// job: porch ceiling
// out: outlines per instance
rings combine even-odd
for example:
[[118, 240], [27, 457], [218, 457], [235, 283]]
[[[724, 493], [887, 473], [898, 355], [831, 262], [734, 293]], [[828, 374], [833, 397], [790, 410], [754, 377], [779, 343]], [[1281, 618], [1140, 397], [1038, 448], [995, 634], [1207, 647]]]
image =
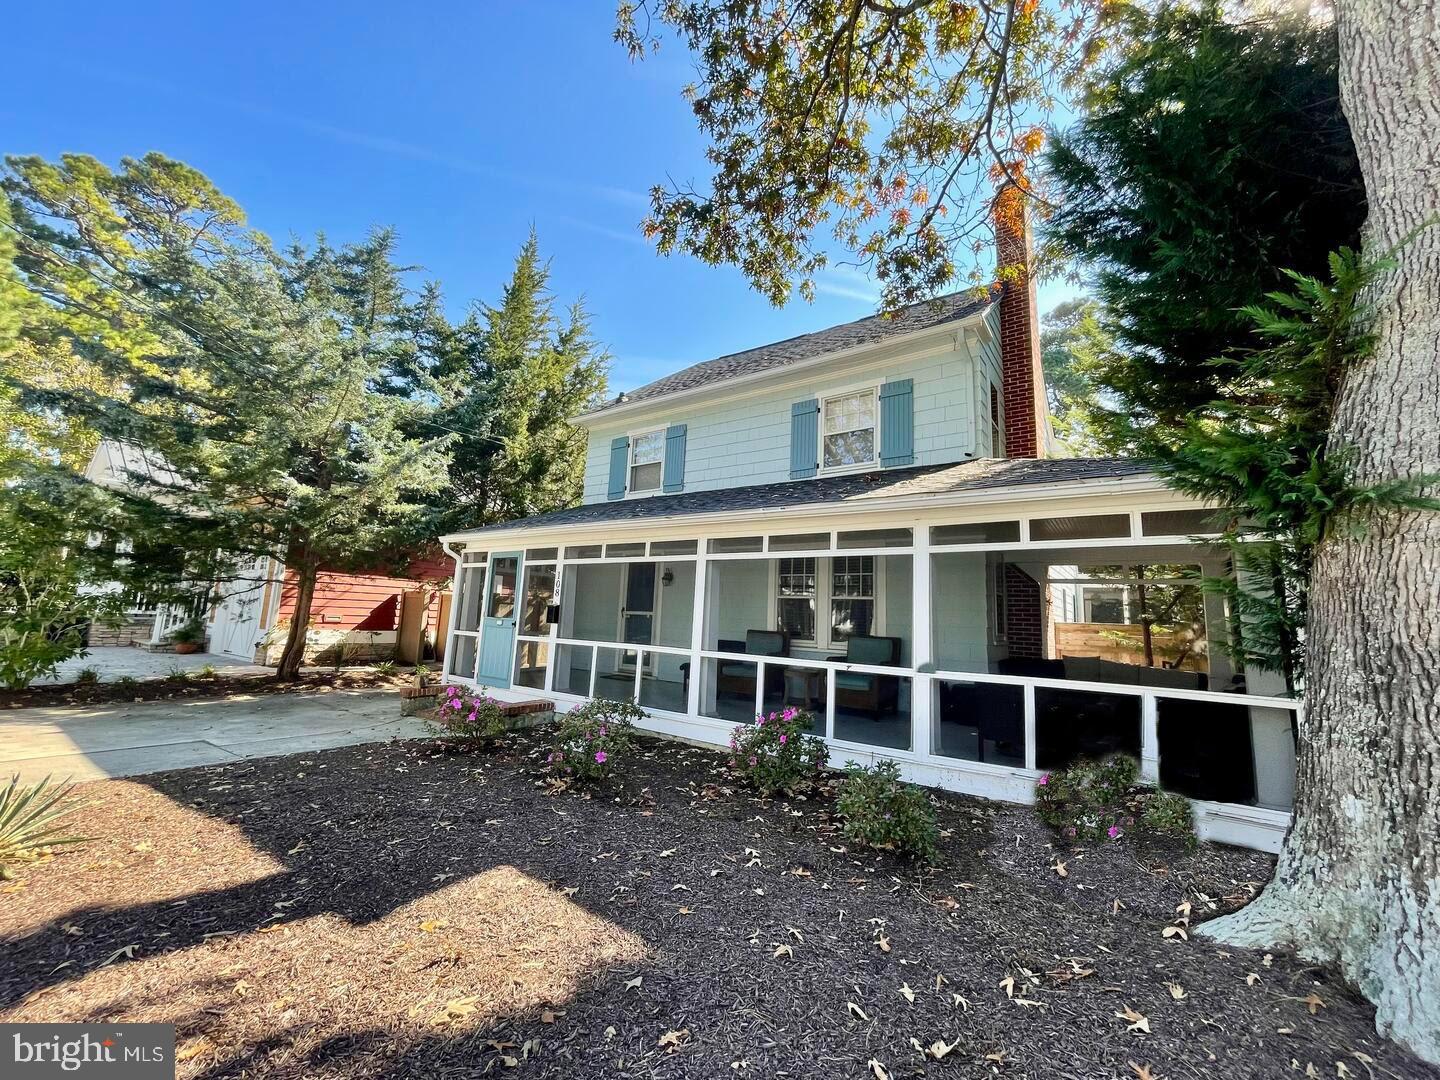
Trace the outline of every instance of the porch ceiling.
[[1030, 489], [1074, 484], [1074, 491], [1101, 493], [1118, 482], [1151, 479], [1147, 462], [1116, 458], [1060, 459], [986, 458], [959, 463], [876, 471], [744, 487], [687, 492], [641, 499], [624, 499], [593, 503], [448, 536], [445, 541], [487, 538], [588, 525], [642, 524], [719, 514], [843, 506], [860, 510], [878, 510], [895, 501]]

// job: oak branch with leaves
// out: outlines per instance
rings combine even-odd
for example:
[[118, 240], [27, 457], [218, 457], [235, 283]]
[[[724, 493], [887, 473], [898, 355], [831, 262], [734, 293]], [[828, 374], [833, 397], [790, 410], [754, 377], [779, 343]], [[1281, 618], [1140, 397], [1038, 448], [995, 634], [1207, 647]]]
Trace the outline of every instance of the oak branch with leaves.
[[812, 298], [815, 278], [838, 248], [881, 281], [887, 308], [934, 294], [958, 277], [984, 280], [974, 257], [987, 248], [994, 215], [1015, 211], [997, 203], [997, 189], [1020, 190], [1043, 206], [1044, 193], [1028, 166], [1043, 144], [1042, 122], [1069, 81], [1106, 47], [1102, 30], [1112, 5], [1103, 0], [1008, 0], [1002, 3], [885, 3], [878, 0], [628, 0], [620, 5], [615, 35], [636, 60], [654, 51], [667, 31], [679, 36], [695, 58], [699, 79], [685, 91], [710, 148], [707, 153], [714, 170], [708, 188], [656, 186], [645, 228], [662, 253], [687, 252], [712, 264], [733, 263], [774, 303], [784, 303], [796, 287]]

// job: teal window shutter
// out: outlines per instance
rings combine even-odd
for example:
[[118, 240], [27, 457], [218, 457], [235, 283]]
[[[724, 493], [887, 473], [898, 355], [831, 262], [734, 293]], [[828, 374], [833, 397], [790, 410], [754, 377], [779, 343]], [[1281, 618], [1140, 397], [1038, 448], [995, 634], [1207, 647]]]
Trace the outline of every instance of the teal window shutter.
[[913, 464], [915, 459], [914, 450], [914, 428], [913, 383], [911, 378], [885, 383], [880, 390], [881, 466], [888, 467]]
[[818, 468], [818, 425], [819, 403], [817, 399], [793, 403], [791, 418], [791, 457], [790, 478], [796, 479], [816, 476]]
[[674, 424], [667, 428], [662, 484], [664, 492], [671, 493], [683, 490], [684, 482], [687, 430], [686, 424]]
[[629, 458], [629, 437], [620, 437], [613, 440], [611, 445], [609, 479], [607, 497], [611, 500], [623, 498], [626, 490], [626, 475]]

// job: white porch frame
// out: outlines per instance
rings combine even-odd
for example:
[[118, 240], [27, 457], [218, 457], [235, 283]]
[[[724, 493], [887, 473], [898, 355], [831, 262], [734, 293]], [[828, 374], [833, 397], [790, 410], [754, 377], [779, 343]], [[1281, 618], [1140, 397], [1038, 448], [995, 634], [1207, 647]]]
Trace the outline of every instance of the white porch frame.
[[[480, 551], [554, 547], [555, 559], [527, 559], [556, 566], [556, 604], [563, 604], [574, 566], [641, 562], [695, 564], [689, 645], [638, 645], [562, 635], [560, 624], [550, 624], [544, 634], [515, 633], [515, 656], [526, 643], [548, 646], [544, 692], [563, 711], [594, 697], [601, 648], [638, 653], [631, 700], [641, 704], [647, 656], [682, 656], [690, 665], [684, 712], [644, 705], [649, 731], [708, 744], [727, 745], [732, 723], [701, 713], [706, 661], [756, 664], [756, 710], [763, 708], [767, 666], [826, 671], [826, 733], [834, 762], [896, 760], [907, 780], [991, 798], [1031, 803], [1036, 778], [1036, 690], [1049, 688], [1137, 698], [1140, 709], [1142, 779], [1154, 783], [1160, 776], [1158, 717], [1162, 700], [1188, 700], [1280, 710], [1298, 718], [1303, 707], [1299, 700], [1260, 692], [1238, 693], [936, 669], [933, 656], [932, 555], [954, 552], [1044, 552], [1068, 549], [1139, 548], [1195, 544], [1193, 536], [1143, 536], [1142, 512], [1209, 509], [1146, 477], [899, 498], [729, 513], [625, 519], [589, 524], [518, 526], [441, 538], [458, 566], [446, 666], [456, 654], [453, 643], [462, 600], [461, 559]], [[910, 662], [907, 666], [881, 667], [794, 656], [782, 660], [706, 648], [710, 570], [715, 563], [856, 555], [903, 556], [911, 560]], [[933, 703], [939, 681], [1008, 685], [1022, 688], [1026, 759], [1021, 768], [935, 754]], [[834, 737], [836, 672], [870, 673], [910, 680], [911, 739], [908, 750], [850, 742]], [[1285, 811], [1261, 806], [1195, 802], [1201, 836], [1271, 851], [1278, 850], [1291, 815]], [[1066, 540], [1031, 540], [1032, 519], [1116, 514], [1129, 518], [1129, 536]], [[931, 544], [932, 526], [1019, 521], [1019, 539], [997, 543]], [[559, 647], [590, 651], [589, 695], [570, 694], [554, 686]], [[909, 528], [913, 542], [905, 546], [839, 547], [840, 533]], [[695, 540], [695, 554], [605, 555], [605, 544], [657, 544]], [[773, 537], [826, 533], [828, 544], [804, 550], [770, 550]], [[710, 551], [712, 540], [760, 537], [759, 551]], [[602, 545], [600, 559], [566, 559], [567, 547]], [[537, 693], [534, 688], [512, 685], [512, 690], [495, 695], [517, 699]], [[472, 676], [449, 672], [450, 681], [475, 686]]]

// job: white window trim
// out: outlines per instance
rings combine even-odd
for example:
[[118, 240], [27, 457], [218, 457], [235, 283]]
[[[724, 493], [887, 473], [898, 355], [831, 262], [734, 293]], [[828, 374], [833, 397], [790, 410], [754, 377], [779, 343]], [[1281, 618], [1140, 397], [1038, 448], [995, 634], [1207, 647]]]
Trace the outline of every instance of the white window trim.
[[872, 598], [874, 605], [871, 635], [886, 636], [885, 607], [885, 586], [886, 570], [882, 555], [852, 555], [846, 552], [823, 556], [797, 555], [781, 555], [769, 561], [769, 625], [779, 629], [779, 596], [778, 589], [779, 563], [782, 558], [813, 558], [817, 561], [816, 573], [815, 614], [816, 640], [790, 639], [790, 646], [821, 651], [844, 649], [845, 641], [833, 641], [830, 636], [831, 626], [830, 618], [833, 582], [833, 560], [837, 558], [870, 557], [874, 559], [874, 592]]
[[[830, 475], [867, 471], [879, 467], [881, 451], [881, 414], [879, 393], [881, 384], [872, 382], [833, 390], [816, 396], [818, 400], [816, 457], [817, 455], [817, 474]], [[872, 396], [874, 412], [874, 456], [867, 461], [829, 467], [825, 465], [824, 447], [826, 435], [824, 418], [826, 401], [847, 397], [856, 396], [867, 392]], [[847, 430], [866, 430], [860, 428]]]
[[[668, 448], [668, 424], [657, 427], [653, 425], [627, 433], [628, 444], [625, 483], [625, 498], [645, 498], [654, 497], [663, 493], [665, 465]], [[633, 487], [633, 474], [636, 464], [634, 458], [637, 441], [642, 437], [659, 434], [661, 449], [659, 461], [660, 469], [660, 480], [655, 488], [636, 492]], [[641, 464], [655, 464], [655, 461]]]

